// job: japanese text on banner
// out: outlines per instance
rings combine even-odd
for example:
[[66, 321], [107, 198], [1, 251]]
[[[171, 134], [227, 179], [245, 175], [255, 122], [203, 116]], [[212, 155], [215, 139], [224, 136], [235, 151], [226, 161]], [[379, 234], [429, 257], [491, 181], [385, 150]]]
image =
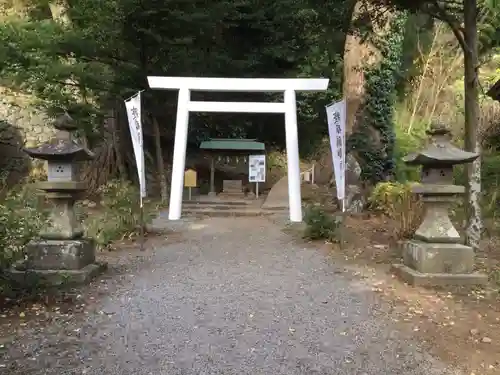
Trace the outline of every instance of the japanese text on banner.
[[342, 101], [334, 103], [326, 107], [328, 126], [333, 163], [336, 186], [337, 194], [337, 198], [341, 200], [345, 199], [345, 160], [346, 156], [345, 133], [346, 111], [346, 104], [344, 99]]
[[130, 132], [137, 168], [138, 176], [140, 185], [141, 203], [143, 198], [146, 197], [146, 187], [145, 170], [144, 159], [143, 140], [141, 116], [141, 93], [139, 93], [125, 102]]

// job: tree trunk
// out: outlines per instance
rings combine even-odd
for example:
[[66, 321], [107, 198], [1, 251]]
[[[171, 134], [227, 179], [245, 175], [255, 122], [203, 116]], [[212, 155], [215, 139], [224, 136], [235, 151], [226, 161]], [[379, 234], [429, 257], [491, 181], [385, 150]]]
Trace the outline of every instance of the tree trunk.
[[119, 128], [120, 121], [121, 117], [119, 116], [120, 112], [119, 107], [119, 102], [116, 100], [113, 107], [111, 111], [111, 115], [108, 119], [108, 124], [107, 122], [108, 130], [111, 134], [111, 138], [115, 154], [116, 162], [119, 174], [119, 178], [122, 180], [127, 180], [127, 171], [124, 160], [122, 150], [123, 150]]
[[66, 26], [69, 26], [71, 23], [71, 21], [68, 14], [69, 6], [66, 0], [57, 0], [49, 3], [49, 9], [50, 9], [53, 20]]
[[168, 189], [166, 176], [163, 157], [163, 154], [161, 146], [161, 135], [159, 125], [156, 117], [153, 117], [153, 125], [155, 137], [155, 145], [156, 153], [157, 167], [159, 174], [161, 193], [161, 202], [166, 203], [168, 199]]
[[[343, 95], [346, 102], [347, 111], [346, 122], [346, 130], [347, 134], [351, 133], [355, 123], [356, 115], [363, 99], [364, 89], [364, 75], [363, 68], [366, 63], [366, 58], [370, 51], [370, 48], [367, 43], [363, 44], [359, 37], [351, 32], [347, 35], [344, 48], [343, 67], [344, 71], [343, 86]], [[361, 10], [361, 2], [356, 2], [353, 7], [353, 11], [351, 15], [351, 22], [357, 17]]]
[[[480, 152], [480, 146], [477, 135], [479, 121], [478, 72], [479, 65], [478, 60], [477, 23], [477, 0], [463, 0], [464, 12], [464, 96], [465, 128], [465, 150], [472, 152]], [[481, 238], [482, 226], [481, 210], [480, 206], [481, 188], [481, 162], [479, 157], [472, 163], [466, 165], [467, 178], [466, 193], [466, 209], [467, 215], [466, 238], [466, 244], [476, 249], [479, 248], [479, 243]]]

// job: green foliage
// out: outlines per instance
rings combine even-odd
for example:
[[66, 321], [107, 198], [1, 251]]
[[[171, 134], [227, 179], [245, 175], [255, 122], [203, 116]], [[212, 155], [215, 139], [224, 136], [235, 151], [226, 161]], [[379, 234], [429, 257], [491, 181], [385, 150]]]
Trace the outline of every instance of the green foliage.
[[[138, 200], [139, 194], [138, 188], [128, 182], [116, 180], [109, 183], [100, 188], [101, 200], [100, 202], [101, 206], [96, 212], [89, 215], [84, 221], [87, 236], [94, 239], [100, 248], [109, 247], [114, 241], [135, 236], [140, 231], [141, 213]], [[148, 223], [153, 219], [155, 206], [150, 202], [146, 201], [144, 205], [144, 223]]]
[[500, 198], [499, 194], [500, 182], [500, 153], [495, 153], [493, 154], [486, 154], [482, 156], [481, 175], [481, 184], [484, 190], [483, 195], [483, 200], [484, 216], [489, 217], [498, 218], [500, 215]]
[[493, 154], [486, 154], [482, 156], [482, 169], [481, 171], [482, 185], [486, 187], [491, 186], [498, 186], [497, 182], [499, 181], [500, 177], [500, 153], [495, 153]]
[[411, 194], [411, 190], [412, 184], [395, 182], [381, 182], [376, 185], [372, 191], [368, 200], [371, 209], [379, 212], [390, 217], [394, 217], [397, 212], [399, 211], [401, 203]]
[[415, 184], [409, 183], [387, 182], [377, 183], [369, 198], [370, 207], [374, 210], [379, 212], [395, 220], [398, 224], [398, 230], [396, 234], [397, 238], [408, 238], [412, 236], [420, 223], [423, 212], [421, 203], [417, 196], [412, 193], [412, 188]]
[[[61, 2], [55, 5], [67, 4], [67, 24], [54, 19], [46, 0], [30, 0], [29, 12], [3, 19], [0, 25], [0, 84], [35, 95], [38, 103], [52, 114], [65, 110], [91, 135], [98, 136], [97, 128], [112, 107], [123, 109], [121, 100], [136, 90], [149, 88], [145, 78], [149, 75], [196, 76], [273, 77], [322, 76], [332, 78], [328, 93], [314, 93], [298, 98], [301, 151], [307, 153], [326, 131], [323, 105], [341, 94], [343, 43], [348, 29], [354, 1], [335, 0], [327, 3], [314, 0], [287, 0], [279, 2], [266, 0], [256, 3], [250, 0], [231, 1], [225, 0], [204, 1], [162, 0], [88, 0]], [[271, 145], [284, 148], [285, 140], [281, 117], [269, 115], [258, 116], [194, 114], [190, 122], [189, 140], [196, 144], [209, 137], [233, 137], [258, 138]], [[144, 92], [144, 113], [154, 115], [163, 126], [163, 137], [173, 140], [176, 95], [166, 92]], [[232, 100], [279, 100], [275, 95], [232, 93]], [[209, 93], [204, 97], [216, 100], [226, 100], [223, 94]]]
[[45, 223], [47, 217], [40, 204], [35, 189], [30, 185], [20, 185], [9, 191], [0, 203], [0, 270], [8, 267], [14, 262], [23, 258], [25, 245], [32, 239], [38, 237], [39, 232]]
[[424, 60], [421, 56], [427, 55], [432, 44], [434, 20], [430, 16], [423, 14], [409, 14], [406, 21], [404, 35], [402, 50], [402, 56], [401, 73], [397, 79], [397, 94], [399, 101], [402, 101], [412, 88], [412, 84], [417, 81], [423, 70]]
[[395, 163], [394, 176], [396, 181], [406, 183], [404, 182], [420, 181], [420, 167], [408, 166], [403, 160], [404, 157], [410, 153], [420, 150], [424, 145], [426, 138], [425, 130], [427, 129], [427, 124], [424, 123], [417, 120], [414, 121], [414, 125], [410, 134], [407, 130], [408, 115], [407, 110], [403, 105], [401, 105], [396, 108], [394, 121], [395, 123], [394, 129], [396, 138], [394, 150], [394, 157]]
[[[370, 0], [370, 2], [378, 8], [386, 9], [387, 6], [397, 9], [410, 12], [413, 14], [426, 15], [444, 22], [454, 27], [456, 32], [463, 33], [464, 31], [461, 26], [463, 22], [464, 8], [464, 2], [453, 0]], [[478, 10], [478, 30], [479, 52], [481, 55], [487, 54], [493, 49], [499, 47], [500, 41], [500, 2], [497, 0], [473, 0]]]
[[[481, 168], [482, 204], [484, 217], [498, 218], [500, 214], [500, 197], [498, 193], [500, 186], [500, 154], [497, 152], [493, 153], [486, 153], [481, 156]], [[454, 167], [454, 183], [458, 185], [465, 186], [466, 182], [466, 177], [464, 165], [461, 165]]]
[[326, 133], [328, 128], [324, 126], [326, 120], [325, 105], [342, 98], [343, 70], [343, 61], [345, 41], [349, 31], [353, 32], [357, 31], [351, 26], [351, 20], [357, 0], [327, 1], [309, 0], [306, 6], [301, 6], [300, 14], [303, 21], [305, 37], [310, 41], [309, 49], [301, 63], [298, 74], [299, 77], [323, 77], [331, 79], [326, 93], [319, 95], [315, 93], [303, 93], [299, 99], [298, 104], [299, 123], [304, 125], [300, 127], [299, 132], [300, 137], [306, 137], [314, 142], [302, 142], [301, 152], [305, 155], [310, 155]]
[[281, 171], [285, 171], [287, 167], [287, 159], [286, 155], [280, 152], [274, 151], [273, 152], [269, 152], [266, 157], [267, 169], [270, 171], [276, 170]]
[[310, 205], [305, 209], [304, 221], [306, 225], [304, 234], [304, 238], [312, 240], [324, 239], [331, 242], [338, 242], [339, 236], [339, 230], [340, 224], [335, 217], [325, 212], [320, 206]]
[[109, 82], [113, 74], [107, 65], [95, 60], [88, 61], [72, 58], [69, 64], [68, 59], [76, 53], [65, 50], [67, 45], [76, 38], [75, 31], [66, 29], [62, 26], [48, 20], [25, 20], [13, 19], [0, 25], [0, 68], [2, 85], [16, 89], [32, 95], [36, 98], [35, 104], [40, 106], [48, 111], [49, 115], [57, 115], [64, 109], [74, 116], [85, 130], [91, 131], [92, 126], [99, 115], [98, 107], [101, 93], [110, 89]]
[[[99, 246], [104, 247], [109, 246], [113, 241], [136, 235], [140, 228], [140, 210], [138, 206], [138, 189], [129, 183], [118, 181], [114, 181], [101, 188], [101, 207], [93, 210], [78, 203], [76, 207], [79, 218], [83, 218], [87, 236], [95, 239]], [[35, 188], [28, 184], [18, 186], [6, 193], [0, 204], [0, 255], [0, 270], [8, 267], [17, 260], [22, 259], [25, 246], [29, 241], [38, 237], [40, 231], [47, 221], [47, 213], [40, 201]], [[144, 223], [150, 222], [155, 213], [153, 204], [146, 201], [144, 209]]]
[[362, 171], [362, 176], [365, 180], [376, 183], [385, 179], [394, 173], [394, 147], [395, 139], [393, 119], [393, 108], [396, 101], [396, 86], [401, 67], [404, 30], [406, 15], [401, 13], [392, 21], [390, 29], [384, 39], [378, 42], [382, 58], [379, 64], [365, 71], [366, 87], [363, 112], [363, 116], [359, 122], [358, 126], [348, 140], [348, 148], [355, 150], [359, 154]]

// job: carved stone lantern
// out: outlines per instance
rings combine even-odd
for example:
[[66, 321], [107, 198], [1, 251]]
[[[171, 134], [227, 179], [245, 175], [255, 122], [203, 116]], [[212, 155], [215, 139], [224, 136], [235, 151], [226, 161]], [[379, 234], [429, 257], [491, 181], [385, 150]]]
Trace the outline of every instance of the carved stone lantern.
[[413, 192], [421, 196], [425, 211], [423, 221], [416, 231], [412, 240], [404, 242], [402, 246], [403, 260], [404, 264], [393, 267], [397, 274], [409, 283], [422, 285], [469, 284], [484, 284], [487, 280], [486, 275], [474, 273], [474, 248], [462, 244], [460, 235], [454, 226], [449, 216], [449, 205], [454, 201], [456, 196], [465, 192], [465, 187], [454, 185], [453, 180], [453, 169], [455, 165], [470, 163], [480, 156], [479, 154], [464, 151], [451, 144], [451, 133], [446, 127], [440, 124], [433, 124], [427, 133], [430, 138], [427, 146], [419, 152], [408, 155], [404, 160], [409, 165], [422, 165], [422, 184], [414, 186]]
[[54, 126], [57, 130], [55, 137], [50, 141], [35, 148], [24, 149], [26, 153], [33, 158], [47, 161], [48, 180], [37, 183], [36, 187], [45, 192], [45, 196], [51, 204], [51, 208], [48, 220], [40, 235], [40, 239], [32, 240], [26, 247], [26, 259], [15, 264], [11, 274], [21, 282], [27, 273], [37, 276], [42, 283], [50, 285], [65, 283], [71, 284], [85, 282], [100, 272], [104, 266], [95, 262], [95, 246], [94, 241], [83, 237], [84, 232], [75, 214], [74, 205], [80, 194], [86, 190], [86, 183], [77, 181], [77, 162], [93, 159], [93, 153], [77, 142], [71, 134], [77, 129], [70, 115], [66, 114], [56, 120]]

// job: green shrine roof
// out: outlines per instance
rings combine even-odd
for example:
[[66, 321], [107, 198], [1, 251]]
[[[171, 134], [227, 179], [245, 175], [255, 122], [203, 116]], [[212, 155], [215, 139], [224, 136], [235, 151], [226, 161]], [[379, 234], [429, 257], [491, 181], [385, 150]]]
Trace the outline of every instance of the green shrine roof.
[[254, 139], [230, 139], [216, 138], [205, 141], [200, 144], [200, 149], [209, 150], [226, 150], [249, 151], [265, 151], [265, 146], [263, 142], [258, 142]]

